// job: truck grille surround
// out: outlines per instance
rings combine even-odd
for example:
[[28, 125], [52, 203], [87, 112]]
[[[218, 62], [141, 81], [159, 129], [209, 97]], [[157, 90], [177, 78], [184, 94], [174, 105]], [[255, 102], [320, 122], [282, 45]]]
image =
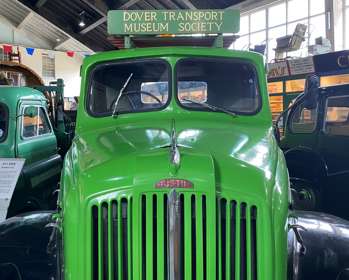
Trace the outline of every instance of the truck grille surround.
[[[169, 193], [144, 193], [136, 197], [122, 197], [108, 200], [93, 204], [91, 208], [91, 261], [92, 267], [91, 280], [161, 279], [174, 280], [191, 279], [258, 280], [257, 223], [257, 206], [218, 195], [210, 199], [208, 195], [189, 192], [177, 192], [175, 208], [171, 208], [172, 200]], [[215, 209], [214, 213], [209, 213], [210, 209]], [[171, 226], [176, 225], [173, 232]]]

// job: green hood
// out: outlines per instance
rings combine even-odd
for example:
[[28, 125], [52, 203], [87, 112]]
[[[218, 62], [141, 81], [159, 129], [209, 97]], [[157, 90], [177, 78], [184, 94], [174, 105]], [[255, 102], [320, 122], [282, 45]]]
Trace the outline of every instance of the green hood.
[[217, 190], [224, 188], [242, 192], [266, 198], [268, 186], [273, 185], [274, 179], [271, 174], [275, 174], [277, 158], [277, 147], [271, 134], [271, 130], [260, 126], [231, 125], [231, 130], [226, 130], [227, 124], [193, 122], [190, 129], [185, 128], [186, 123], [182, 121], [176, 121], [175, 129], [181, 157], [180, 166], [176, 175], [171, 172], [170, 155], [170, 150], [168, 146], [171, 142], [170, 134], [172, 119], [160, 121], [156, 126], [143, 125], [138, 123], [137, 126], [127, 125], [106, 128], [80, 135], [73, 144], [72, 154], [74, 154], [79, 164], [78, 172], [75, 179], [83, 181], [85, 195], [87, 196], [108, 190], [123, 187], [137, 187], [137, 185], [147, 185], [154, 188], [155, 183], [161, 179], [173, 177], [192, 180], [196, 186], [216, 186]]

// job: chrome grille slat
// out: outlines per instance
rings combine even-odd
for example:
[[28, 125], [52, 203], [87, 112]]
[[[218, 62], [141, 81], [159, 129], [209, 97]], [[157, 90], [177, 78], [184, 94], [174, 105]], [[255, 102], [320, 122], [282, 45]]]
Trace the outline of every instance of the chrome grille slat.
[[217, 256], [217, 279], [224, 280], [257, 280], [258, 275], [257, 264], [257, 207], [254, 205], [251, 206], [247, 203], [221, 197], [217, 199]]
[[[255, 205], [225, 197], [217, 197], [215, 208], [206, 195], [188, 192], [179, 192], [177, 204], [179, 216], [176, 222], [177, 229], [174, 238], [178, 238], [175, 248], [177, 257], [175, 279], [196, 280], [206, 280], [212, 278], [216, 269], [216, 278], [222, 280], [258, 280], [257, 247], [257, 209]], [[169, 280], [169, 263], [167, 257], [169, 253], [168, 245], [170, 241], [168, 225], [169, 221], [169, 199], [167, 193], [142, 193], [137, 200], [124, 196], [99, 203], [91, 207], [91, 228], [92, 280], [123, 280], [136, 279], [149, 280], [164, 279]], [[137, 211], [132, 212], [134, 200], [140, 203]], [[212, 264], [208, 256], [215, 257], [217, 261], [216, 265]], [[138, 266], [140, 273], [135, 276], [134, 271]], [[216, 222], [216, 235], [211, 225]], [[207, 210], [216, 212], [215, 222], [212, 214]], [[136, 226], [132, 223], [133, 216]], [[137, 240], [133, 242], [135, 236]]]

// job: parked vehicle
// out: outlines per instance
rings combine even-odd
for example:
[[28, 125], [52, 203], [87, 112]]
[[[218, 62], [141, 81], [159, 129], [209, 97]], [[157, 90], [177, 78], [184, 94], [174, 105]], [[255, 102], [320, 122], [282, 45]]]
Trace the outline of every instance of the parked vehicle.
[[62, 166], [62, 158], [69, 147], [73, 133], [73, 129], [68, 130], [66, 127], [67, 122], [64, 116], [64, 112], [61, 103], [58, 103], [59, 97], [63, 98], [63, 80], [58, 80], [57, 85], [43, 86], [38, 86], [42, 91], [27, 87], [0, 86], [0, 158], [20, 158], [25, 159], [25, 165], [17, 182], [6, 217], [10, 217], [23, 212], [42, 209], [56, 209], [57, 194], [53, 193], [57, 190]]
[[347, 198], [349, 191], [347, 187], [349, 178], [349, 151], [347, 147], [349, 143], [349, 85], [343, 85], [321, 88], [317, 85], [313, 90], [313, 99], [310, 103], [304, 96], [300, 96], [289, 110], [284, 130], [285, 136], [280, 143], [281, 148], [284, 150], [293, 188], [298, 191], [297, 199], [301, 208], [313, 210], [319, 210], [349, 219], [349, 206], [347, 202]]
[[[289, 180], [284, 156], [274, 136], [265, 75], [263, 57], [256, 53], [227, 50], [222, 48], [172, 47], [127, 49], [97, 54], [85, 59], [82, 68], [82, 83], [77, 118], [76, 135], [65, 157], [57, 213], [49, 224], [55, 228], [57, 256], [57, 279], [106, 279], [259, 279], [267, 280], [303, 279], [298, 269], [308, 250], [313, 253], [314, 239], [301, 239], [308, 221], [313, 221], [316, 214], [308, 218], [291, 211]], [[344, 260], [336, 265], [314, 271], [335, 277], [343, 275], [349, 264], [343, 253]], [[144, 11], [118, 11], [120, 18], [116, 23], [110, 17], [108, 22], [122, 29], [124, 13], [134, 13], [139, 19]], [[149, 36], [132, 41], [129, 36], [125, 41], [125, 47], [145, 39], [149, 45]], [[333, 244], [345, 240], [344, 234], [331, 236]], [[151, 11], [153, 18], [161, 18], [167, 11]], [[38, 215], [38, 227], [42, 226], [43, 216]], [[227, 22], [222, 11], [211, 11], [216, 15], [222, 12], [223, 22]], [[224, 37], [218, 36], [215, 41], [223, 43]], [[308, 237], [320, 232], [313, 228]], [[346, 229], [346, 224], [339, 224], [338, 229]], [[338, 221], [334, 217], [328, 225]], [[330, 267], [332, 274], [325, 274]], [[287, 261], [291, 263], [288, 273]], [[322, 216], [321, 225], [326, 225]], [[288, 250], [288, 237], [291, 245]]]

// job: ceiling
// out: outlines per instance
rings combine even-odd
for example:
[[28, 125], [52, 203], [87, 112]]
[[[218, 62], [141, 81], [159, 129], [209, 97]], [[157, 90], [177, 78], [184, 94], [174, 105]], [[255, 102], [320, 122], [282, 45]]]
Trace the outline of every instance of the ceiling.
[[92, 50], [75, 38], [53, 24], [45, 18], [34, 12], [27, 6], [17, 1], [11, 0], [0, 0], [0, 16], [5, 18], [19, 31], [23, 31], [31, 40], [36, 42], [36, 46], [32, 47], [41, 47], [64, 51], [71, 50], [82, 52], [91, 53]]
[[[139, 10], [146, 9], [224, 9], [245, 1], [246, 0], [18, 0], [24, 5], [57, 27], [70, 37], [83, 44], [93, 51], [101, 51], [114, 49], [117, 47], [108, 36], [107, 29], [106, 17], [108, 10], [119, 9], [135, 9]], [[86, 25], [83, 28], [78, 25], [82, 11]], [[68, 39], [61, 38], [61, 46], [65, 47], [64, 43], [69, 43]], [[38, 28], [38, 23], [33, 23], [30, 28]], [[14, 19], [21, 23], [22, 18]], [[0, 0], [3, 1], [14, 2], [10, 0]], [[57, 38], [55, 33], [53, 36]]]

